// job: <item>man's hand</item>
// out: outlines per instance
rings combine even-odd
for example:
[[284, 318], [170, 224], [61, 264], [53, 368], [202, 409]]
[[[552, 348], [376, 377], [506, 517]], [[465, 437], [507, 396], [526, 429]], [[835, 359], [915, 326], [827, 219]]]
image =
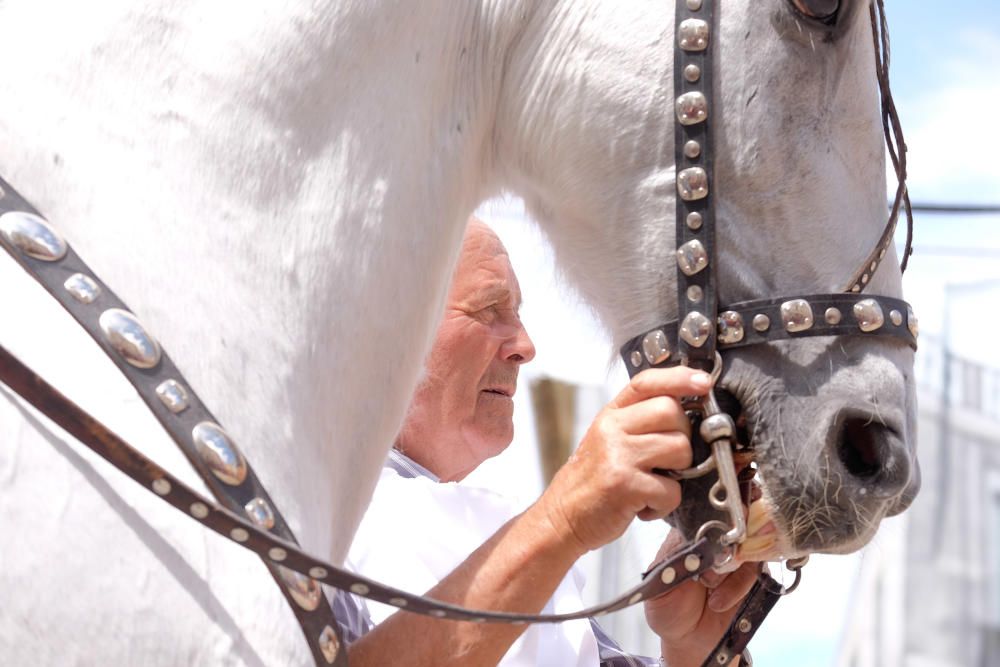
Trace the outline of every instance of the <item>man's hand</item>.
[[556, 475], [536, 506], [544, 511], [555, 530], [582, 553], [598, 548], [620, 536], [635, 517], [650, 521], [664, 517], [679, 505], [681, 496], [679, 482], [656, 473], [652, 469], [683, 469], [691, 466], [690, 425], [678, 399], [683, 396], [705, 395], [711, 385], [711, 378], [705, 373], [684, 367], [666, 369], [649, 369], [639, 374], [596, 417], [575, 453]]
[[[760, 565], [756, 563], [746, 563], [730, 574], [720, 575], [711, 571], [702, 574], [698, 581], [689, 580], [668, 593], [644, 603], [647, 622], [652, 630], [661, 637], [661, 651], [669, 667], [700, 667], [722, 637], [732, 620], [739, 605], [752, 587], [757, 577]], [[683, 546], [684, 540], [678, 531], [671, 531], [657, 554], [656, 562]]]

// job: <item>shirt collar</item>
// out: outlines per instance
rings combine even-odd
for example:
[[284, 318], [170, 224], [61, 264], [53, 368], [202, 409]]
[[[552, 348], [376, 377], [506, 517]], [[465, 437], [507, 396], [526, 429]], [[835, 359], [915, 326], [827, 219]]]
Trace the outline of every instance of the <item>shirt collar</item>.
[[389, 450], [388, 456], [384, 464], [384, 468], [391, 468], [402, 477], [409, 478], [425, 477], [436, 483], [441, 481], [438, 477], [422, 466], [408, 457], [400, 451], [393, 448]]

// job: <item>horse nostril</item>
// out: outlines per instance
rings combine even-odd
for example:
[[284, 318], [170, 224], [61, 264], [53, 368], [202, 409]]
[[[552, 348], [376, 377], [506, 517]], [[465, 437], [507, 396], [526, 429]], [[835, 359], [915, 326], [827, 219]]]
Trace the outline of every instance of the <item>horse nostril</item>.
[[869, 420], [858, 418], [848, 418], [843, 422], [838, 442], [838, 455], [849, 472], [857, 478], [873, 478], [883, 471], [885, 463], [883, 449], [886, 438], [891, 435], [887, 428]]

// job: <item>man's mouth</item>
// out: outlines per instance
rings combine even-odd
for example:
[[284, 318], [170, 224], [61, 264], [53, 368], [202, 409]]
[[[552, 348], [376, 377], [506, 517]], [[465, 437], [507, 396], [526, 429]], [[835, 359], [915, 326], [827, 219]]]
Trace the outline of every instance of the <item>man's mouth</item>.
[[490, 388], [482, 390], [484, 393], [502, 396], [508, 398], [512, 398], [515, 390], [510, 390], [502, 388]]

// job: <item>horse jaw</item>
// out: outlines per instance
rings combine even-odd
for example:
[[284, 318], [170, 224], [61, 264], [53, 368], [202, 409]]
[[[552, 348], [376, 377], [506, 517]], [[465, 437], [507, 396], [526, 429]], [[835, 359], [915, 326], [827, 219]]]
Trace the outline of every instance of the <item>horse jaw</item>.
[[[563, 271], [594, 307], [618, 344], [675, 316], [674, 195], [671, 27], [674, 9], [665, 3], [615, 5], [579, 2], [549, 13], [544, 23], [527, 27], [508, 69], [499, 121], [511, 143], [498, 150], [510, 186], [521, 193], [551, 239]], [[884, 155], [869, 15], [859, 3], [846, 3], [837, 29], [811, 32], [784, 1], [725, 3], [721, 34], [716, 35], [716, 107], [708, 111], [715, 129], [718, 270], [721, 304], [762, 297], [838, 291], [874, 246], [886, 221]], [[891, 343], [850, 339], [810, 339], [727, 355], [721, 386], [735, 393], [748, 410], [762, 471], [788, 553], [855, 549], [869, 539], [882, 516], [905, 507], [917, 489], [911, 352]], [[888, 447], [883, 463], [900, 468], [882, 489], [866, 490], [861, 478], [838, 483], [845, 463], [833, 464], [845, 415], [872, 422], [889, 421], [877, 447]], [[690, 484], [678, 520], [690, 534], [713, 515], [703, 500], [708, 490]], [[900, 296], [901, 280], [891, 249], [868, 288], [873, 293]], [[825, 513], [849, 526], [846, 531], [807, 528], [805, 519]], [[796, 377], [806, 371], [812, 387], [794, 387]], [[809, 499], [799, 509], [791, 507], [795, 495]]]

